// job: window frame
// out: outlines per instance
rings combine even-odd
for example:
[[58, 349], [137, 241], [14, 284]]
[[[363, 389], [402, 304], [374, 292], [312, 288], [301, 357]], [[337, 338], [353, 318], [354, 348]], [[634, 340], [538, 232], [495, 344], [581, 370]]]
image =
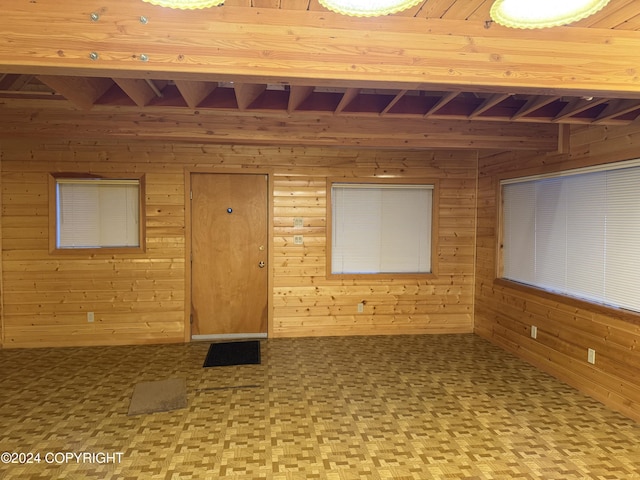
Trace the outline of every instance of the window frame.
[[588, 312], [613, 317], [622, 321], [640, 325], [640, 312], [613, 305], [584, 298], [579, 296], [547, 289], [542, 287], [504, 278], [504, 203], [503, 186], [507, 183], [548, 178], [554, 178], [576, 174], [619, 169], [640, 166], [640, 159], [632, 159], [572, 168], [564, 168], [551, 169], [547, 168], [522, 170], [517, 174], [512, 173], [502, 175], [498, 175], [495, 187], [496, 191], [496, 212], [495, 275], [493, 284], [498, 287], [508, 288], [529, 295], [534, 295], [549, 301], [561, 303]]
[[[144, 253], [146, 249], [146, 213], [145, 174], [124, 174], [50, 173], [49, 178], [49, 252], [53, 254], [77, 255], [88, 254], [104, 254], [109, 255], [127, 253]], [[57, 244], [58, 222], [58, 191], [57, 186], [59, 181], [64, 179], [80, 181], [85, 180], [89, 181], [102, 180], [134, 180], [139, 182], [139, 197], [138, 201], [139, 215], [139, 229], [138, 234], [139, 246], [110, 247], [101, 247], [59, 248]]]
[[[326, 279], [355, 280], [379, 280], [383, 281], [397, 279], [416, 279], [420, 280], [437, 278], [438, 272], [438, 253], [439, 223], [439, 181], [434, 179], [414, 178], [410, 179], [402, 178], [383, 178], [341, 177], [327, 178], [326, 197], [326, 216], [327, 220], [326, 235]], [[332, 273], [333, 215], [332, 186], [336, 184], [398, 185], [428, 185], [432, 190], [431, 235], [431, 272], [365, 273]]]

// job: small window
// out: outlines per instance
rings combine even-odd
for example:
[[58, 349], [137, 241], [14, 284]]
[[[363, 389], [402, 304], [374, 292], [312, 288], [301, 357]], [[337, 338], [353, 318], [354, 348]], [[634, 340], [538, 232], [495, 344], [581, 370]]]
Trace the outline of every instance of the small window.
[[640, 162], [635, 161], [569, 171], [558, 174], [506, 180], [502, 182], [502, 278], [585, 300], [640, 312], [640, 184]]
[[331, 274], [425, 274], [432, 273], [432, 243], [433, 197], [434, 185], [420, 184], [339, 183], [338, 183], [333, 183], [331, 187], [331, 216], [332, 220], [331, 249]]
[[55, 239], [54, 250], [101, 249], [128, 249], [141, 250], [143, 241], [142, 216], [142, 179], [86, 178], [55, 178], [53, 187], [55, 195], [55, 226], [52, 233]]

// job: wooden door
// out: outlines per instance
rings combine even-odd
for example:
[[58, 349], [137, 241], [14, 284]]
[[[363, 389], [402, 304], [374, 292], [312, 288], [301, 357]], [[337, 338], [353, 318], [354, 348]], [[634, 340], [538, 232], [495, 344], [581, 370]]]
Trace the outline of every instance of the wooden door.
[[267, 176], [256, 174], [191, 174], [192, 276], [192, 338], [247, 336], [258, 334], [265, 335], [267, 331], [267, 207], [268, 199]]

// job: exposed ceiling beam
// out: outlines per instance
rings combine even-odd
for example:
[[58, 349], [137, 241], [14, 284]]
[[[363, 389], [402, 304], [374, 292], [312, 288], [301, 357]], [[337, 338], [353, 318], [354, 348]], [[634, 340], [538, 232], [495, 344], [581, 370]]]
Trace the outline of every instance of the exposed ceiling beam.
[[246, 110], [267, 88], [267, 84], [253, 84], [237, 83], [234, 83], [234, 89], [239, 110]]
[[578, 98], [577, 98], [567, 103], [567, 104], [553, 119], [554, 123], [576, 115], [590, 109], [603, 103], [607, 101], [607, 99]]
[[[315, 88], [310, 86], [271, 87], [264, 90], [261, 84], [253, 93], [259, 95], [253, 102], [249, 96], [244, 100], [247, 105], [240, 110], [233, 83], [218, 86], [217, 82], [199, 82], [138, 79], [116, 79], [122, 88], [111, 88], [111, 82], [105, 83], [106, 93], [101, 96], [97, 94], [71, 103], [87, 110], [96, 103], [103, 107], [105, 114], [109, 108], [116, 110], [131, 104], [131, 98], [142, 109], [154, 110], [167, 107], [186, 108], [222, 113], [254, 112], [264, 114], [288, 116], [311, 115], [324, 116], [338, 113], [352, 117], [370, 117], [375, 115], [389, 122], [389, 128], [394, 128], [392, 122], [399, 118], [428, 118], [442, 120], [467, 120], [497, 122], [511, 121], [515, 122], [623, 125], [633, 122], [640, 114], [640, 100], [598, 99], [595, 103], [576, 97], [521, 97], [505, 103], [508, 94], [483, 95], [476, 92], [430, 92], [401, 90], [396, 92], [384, 90], [336, 89]], [[35, 79], [18, 90], [0, 91], [0, 106], [16, 108], [60, 108], [64, 96]], [[55, 78], [63, 85], [59, 89], [73, 98], [85, 90], [69, 89], [69, 82]], [[72, 85], [80, 85], [80, 78], [73, 77]], [[89, 77], [83, 80], [90, 84], [97, 79]], [[14, 75], [6, 75], [10, 82]], [[238, 84], [238, 92], [242, 91], [242, 85]]]
[[[31, 75], [15, 75], [13, 80], [10, 85], [9, 89], [16, 90], [20, 90], [26, 86], [31, 80], [34, 77]], [[0, 83], [2, 83], [1, 80]]]
[[560, 96], [536, 96], [527, 100], [524, 104], [511, 118], [511, 120], [516, 120], [526, 116], [547, 105], [552, 103], [561, 98]]
[[185, 100], [185, 101], [190, 108], [195, 108], [217, 88], [217, 82], [201, 82], [182, 80], [176, 80], [175, 84], [178, 89]]
[[312, 94], [314, 90], [314, 86], [291, 86], [290, 89], [287, 110], [288, 113], [291, 113], [299, 108], [302, 103]]
[[478, 116], [495, 106], [511, 96], [512, 94], [509, 93], [505, 94], [498, 94], [492, 95], [484, 100], [469, 116], [470, 119]]
[[348, 88], [343, 95], [337, 107], [336, 108], [335, 113], [338, 114], [342, 112], [360, 93], [360, 89], [354, 88]]
[[640, 109], [640, 102], [636, 100], [616, 100], [618, 101], [611, 102], [600, 114], [594, 121], [595, 124], [601, 124], [620, 116]]
[[382, 111], [379, 115], [384, 115], [388, 113], [393, 107], [408, 91], [407, 89], [404, 89], [399, 91], [395, 96], [387, 105]]
[[441, 97], [424, 115], [425, 118], [430, 116], [434, 114], [439, 110], [456, 98], [461, 92], [449, 92]]
[[[11, 73], [86, 75], [123, 78], [139, 76], [205, 81], [213, 75], [227, 76], [232, 80], [258, 84], [257, 78], [298, 82], [314, 79], [352, 84], [354, 88], [361, 87], [367, 82], [380, 88], [412, 89], [414, 85], [451, 85], [477, 91], [547, 94], [565, 92], [599, 97], [640, 98], [640, 39], [637, 32], [594, 28], [561, 27], [538, 32], [519, 32], [493, 24], [487, 30], [483, 22], [390, 16], [363, 21], [323, 11], [290, 10], [262, 9], [229, 6], [198, 11], [164, 10], [141, 1], [111, 0], [97, 22], [91, 22], [86, 0], [74, 0], [55, 3], [15, 0], [4, 5], [0, 23], [0, 71]], [[142, 15], [149, 19], [145, 25], [137, 20]]]
[[553, 151], [557, 149], [558, 126], [551, 124], [517, 124], [505, 122], [481, 122], [415, 119], [395, 119], [392, 128], [380, 116], [355, 118], [344, 115], [329, 115], [320, 117], [311, 115], [289, 118], [278, 115], [209, 112], [203, 109], [198, 116], [183, 108], [162, 108], [141, 111], [136, 107], [121, 107], [115, 110], [97, 105], [91, 111], [83, 111], [70, 108], [22, 109], [6, 106], [0, 109], [0, 137], [33, 136], [35, 131], [39, 137], [88, 138], [129, 138], [249, 144], [351, 146], [362, 146], [380, 148], [454, 148], [530, 150]]
[[85, 110], [91, 109], [97, 100], [109, 90], [114, 84], [113, 80], [105, 78], [91, 78], [60, 76], [39, 76], [38, 79], [63, 96], [79, 108]]
[[141, 107], [149, 104], [157, 95], [155, 89], [146, 81], [142, 79], [124, 79], [114, 78], [115, 83], [133, 100], [136, 105]]

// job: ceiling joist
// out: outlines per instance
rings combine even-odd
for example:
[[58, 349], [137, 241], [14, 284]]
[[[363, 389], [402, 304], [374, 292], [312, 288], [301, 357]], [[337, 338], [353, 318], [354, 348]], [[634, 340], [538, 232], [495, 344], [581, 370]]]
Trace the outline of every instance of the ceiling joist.
[[576, 98], [567, 103], [565, 107], [552, 119], [556, 122], [572, 117], [593, 108], [606, 102], [608, 100], [603, 98], [595, 99], [590, 97], [588, 98]]
[[496, 94], [492, 95], [484, 100], [482, 104], [477, 107], [469, 116], [470, 119], [478, 116], [482, 114], [511, 96], [512, 94], [509, 93], [505, 94]]
[[394, 97], [380, 113], [380, 115], [384, 115], [388, 113], [398, 102], [401, 98], [405, 96], [408, 91], [409, 90], [403, 89], [405, 90], [400, 90]]
[[241, 111], [247, 109], [267, 88], [267, 84], [251, 84], [239, 83], [235, 82], [233, 86], [235, 93], [238, 107]]
[[640, 116], [640, 99], [585, 99], [581, 97], [535, 96], [452, 91], [436, 92], [417, 90], [384, 90], [303, 86], [290, 86], [217, 82], [196, 82], [180, 80], [166, 80], [47, 76], [32, 77], [24, 74], [25, 82], [11, 78], [11, 85], [21, 85], [21, 90], [0, 90], [0, 100], [9, 103], [50, 100], [59, 106], [62, 96], [79, 109], [88, 110], [95, 106], [119, 108], [133, 104], [146, 110], [169, 106], [203, 110], [225, 114], [237, 111], [289, 115], [329, 115], [336, 114], [358, 117], [378, 116], [381, 120], [393, 121], [398, 118], [428, 118], [500, 122], [507, 121], [518, 122], [578, 124], [590, 123], [620, 125], [631, 123]]
[[146, 106], [155, 98], [161, 96], [161, 94], [157, 87], [149, 80], [139, 79], [123, 79], [113, 78], [114, 82], [132, 99], [137, 106], [142, 107]]
[[314, 90], [314, 86], [291, 86], [290, 88], [288, 105], [287, 106], [287, 113], [291, 114], [301, 106], [305, 100], [307, 100]]
[[176, 80], [175, 84], [186, 103], [190, 108], [194, 109], [213, 92], [218, 85], [217, 82], [188, 81], [186, 80]]
[[[190, 124], [182, 115], [205, 115], [216, 127], [196, 136], [242, 142], [244, 132], [234, 133], [210, 119], [235, 117], [236, 130], [251, 126], [246, 117], [277, 119], [293, 128], [312, 122], [327, 122], [327, 128], [343, 128], [351, 135], [350, 126], [371, 122], [369, 136], [358, 140], [370, 146], [387, 146], [396, 142], [387, 138], [387, 132], [397, 132], [409, 124], [414, 134], [403, 139], [404, 147], [429, 148], [442, 144], [431, 132], [434, 121], [459, 128], [466, 140], [463, 148], [495, 148], [503, 144], [484, 127], [514, 125], [507, 135], [514, 142], [513, 132], [548, 124], [586, 124], [625, 125], [640, 119], [640, 35], [633, 26], [640, 13], [639, 2], [612, 2], [589, 22], [524, 34], [486, 21], [490, 2], [462, 0], [426, 0], [400, 14], [370, 19], [354, 19], [326, 11], [317, 1], [279, 0], [227, 0], [224, 7], [192, 11], [168, 10], [136, 0], [110, 0], [109, 9], [101, 9], [92, 17], [84, 0], [68, 0], [60, 4], [15, 0], [4, 6], [0, 24], [0, 113], [49, 111], [74, 117], [90, 110], [111, 116], [121, 112], [153, 119], [166, 113], [165, 126]], [[483, 130], [490, 140], [471, 139], [467, 125]], [[516, 145], [545, 150], [538, 143], [515, 140]], [[96, 133], [104, 129], [97, 116], [89, 115]], [[189, 140], [194, 134], [179, 128], [180, 135]], [[331, 132], [335, 145], [342, 132]], [[56, 126], [39, 130], [54, 133]], [[308, 138], [319, 133], [311, 129]], [[6, 136], [11, 129], [0, 130]]]
[[335, 110], [335, 114], [339, 114], [344, 111], [345, 108], [351, 104], [354, 100], [360, 93], [360, 89], [354, 88], [347, 88], [343, 94], [338, 105]]
[[439, 99], [424, 115], [425, 118], [430, 116], [434, 114], [439, 110], [456, 98], [462, 92], [454, 91], [446, 94]]
[[136, 107], [122, 107], [105, 115], [104, 107], [97, 106], [90, 111], [68, 110], [62, 115], [55, 109], [26, 110], [18, 108], [0, 108], [0, 124], [4, 125], [3, 134], [12, 137], [29, 136], [36, 130], [39, 135], [63, 138], [120, 138], [207, 142], [239, 144], [351, 146], [387, 148], [473, 148], [556, 151], [558, 147], [558, 126], [550, 124], [514, 124], [503, 122], [482, 122], [411, 119], [394, 119], [394, 128], [385, 128], [377, 117], [352, 118], [346, 115], [304, 116], [289, 118], [276, 115], [249, 114], [238, 111], [222, 115], [203, 110], [197, 115], [185, 108], [159, 108], [153, 111], [141, 110]]
[[[640, 98], [640, 81], [636, 70], [640, 60], [640, 37], [633, 31], [586, 28], [558, 28], [530, 35], [513, 35], [513, 30], [493, 25], [487, 29], [484, 21], [396, 16], [381, 17], [363, 22], [324, 11], [261, 9], [257, 20], [255, 8], [227, 6], [194, 12], [173, 10], [170, 15], [162, 15], [158, 7], [140, 1], [112, 0], [97, 22], [91, 21], [85, 0], [67, 0], [52, 7], [48, 2], [17, 0], [4, 4], [0, 24], [0, 72], [144, 78], [172, 78], [201, 81], [213, 75], [248, 84], [275, 83], [288, 78], [302, 84], [304, 80], [329, 79], [352, 83], [352, 88], [362, 88], [365, 82], [375, 83], [381, 88], [403, 89], [418, 85], [425, 89], [435, 85], [451, 85], [468, 90], [485, 89], [498, 93], [552, 94], [560, 89], [572, 91], [574, 95], [590, 95], [598, 97]], [[149, 20], [146, 24], [130, 22], [142, 16]], [[540, 57], [545, 59], [544, 69], [540, 68]], [[95, 44], [86, 40], [100, 38]]]
[[88, 110], [92, 108], [96, 101], [110, 89], [114, 84], [113, 80], [106, 78], [93, 78], [60, 76], [38, 76], [38, 80], [48, 86], [53, 90], [63, 96], [79, 108], [83, 110]]
[[594, 124], [602, 124], [615, 118], [632, 112], [637, 112], [640, 116], [640, 101], [636, 100], [616, 100], [609, 103], [605, 109], [594, 119]]
[[545, 106], [550, 104], [560, 99], [560, 96], [544, 96], [538, 95], [529, 98], [515, 114], [511, 116], [511, 120], [514, 121], [522, 118], [540, 109]]

